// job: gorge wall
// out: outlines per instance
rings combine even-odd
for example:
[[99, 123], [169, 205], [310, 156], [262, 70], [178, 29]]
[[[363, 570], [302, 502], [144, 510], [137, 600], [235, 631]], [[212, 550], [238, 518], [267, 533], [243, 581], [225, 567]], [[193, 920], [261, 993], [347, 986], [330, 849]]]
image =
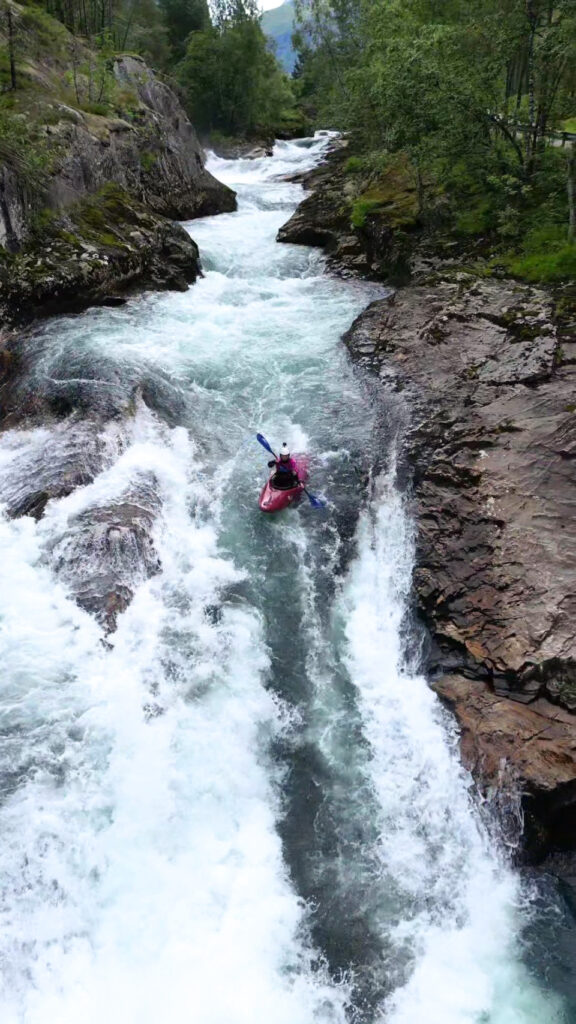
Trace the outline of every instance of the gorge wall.
[[485, 792], [522, 793], [526, 853], [537, 860], [552, 850], [573, 850], [576, 831], [576, 452], [576, 339], [574, 335], [574, 297], [569, 287], [559, 296], [513, 280], [482, 278], [465, 267], [436, 257], [415, 224], [398, 228], [382, 213], [360, 230], [350, 224], [340, 153], [332, 167], [323, 167], [311, 181], [314, 189], [281, 232], [278, 240], [325, 246], [332, 268], [341, 273], [394, 279], [401, 264], [413, 282], [370, 306], [356, 321], [344, 339], [353, 358], [376, 374], [385, 390], [402, 391], [411, 409], [411, 426], [404, 440], [404, 455], [410, 469], [411, 506], [418, 528], [414, 586], [414, 600], [432, 638], [426, 665], [435, 689], [455, 713], [460, 726], [463, 758]]
[[15, 118], [33, 125], [32, 161], [5, 150], [0, 177], [0, 318], [5, 325], [28, 322], [36, 316], [83, 307], [98, 301], [115, 301], [122, 292], [135, 286], [185, 288], [200, 272], [197, 248], [184, 229], [167, 218], [186, 219], [235, 209], [235, 193], [208, 174], [198, 138], [176, 95], [136, 56], [120, 56], [113, 61], [114, 101], [107, 113], [98, 113], [62, 102], [57, 84], [66, 70], [51, 54], [37, 61], [34, 72], [44, 85], [42, 93], [24, 91]]

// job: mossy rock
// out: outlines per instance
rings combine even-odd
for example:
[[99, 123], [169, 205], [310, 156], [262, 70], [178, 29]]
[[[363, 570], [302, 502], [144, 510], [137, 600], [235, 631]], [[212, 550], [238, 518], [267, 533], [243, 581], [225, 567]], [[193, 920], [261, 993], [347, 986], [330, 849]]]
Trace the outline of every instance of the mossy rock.
[[[353, 227], [362, 229], [369, 217], [376, 215], [385, 224], [392, 229], [413, 227], [417, 224], [419, 212], [417, 190], [413, 172], [406, 158], [400, 155], [389, 161], [384, 171], [371, 179], [367, 185], [352, 202], [350, 219]], [[356, 174], [359, 170], [358, 163], [352, 163]]]

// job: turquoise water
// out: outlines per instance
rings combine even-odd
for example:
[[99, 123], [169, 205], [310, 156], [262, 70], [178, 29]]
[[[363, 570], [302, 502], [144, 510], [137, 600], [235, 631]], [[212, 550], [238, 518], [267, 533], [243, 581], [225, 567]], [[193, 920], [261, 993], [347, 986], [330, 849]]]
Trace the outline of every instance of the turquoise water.
[[[275, 243], [275, 235], [302, 193], [281, 177], [318, 161], [328, 139], [279, 144], [272, 161], [213, 161], [213, 170], [239, 191], [239, 212], [188, 225], [201, 250], [206, 276], [185, 294], [148, 294], [121, 307], [48, 322], [30, 340], [30, 387], [76, 413], [53, 424], [4, 434], [0, 448], [0, 498], [17, 502], [37, 482], [83, 467], [87, 482], [48, 504], [43, 519], [1, 520], [3, 802], [0, 810], [2, 1022], [36, 1024], [95, 1023], [276, 1024], [538, 1024], [570, 1021], [566, 976], [572, 931], [556, 895], [515, 874], [483, 825], [469, 778], [459, 765], [453, 725], [405, 653], [418, 648], [408, 606], [413, 537], [395, 481], [396, 446], [407, 416], [399, 397], [376, 400], [375, 383], [352, 369], [338, 340], [356, 314], [383, 291], [376, 285], [330, 279], [317, 252]], [[279, 517], [263, 517], [256, 507], [268, 457], [254, 440], [256, 430], [311, 457], [311, 489], [327, 498], [327, 511], [316, 513], [305, 503]], [[112, 579], [135, 592], [109, 636], [73, 596], [107, 586]], [[126, 527], [125, 510], [143, 528], [136, 534]]]

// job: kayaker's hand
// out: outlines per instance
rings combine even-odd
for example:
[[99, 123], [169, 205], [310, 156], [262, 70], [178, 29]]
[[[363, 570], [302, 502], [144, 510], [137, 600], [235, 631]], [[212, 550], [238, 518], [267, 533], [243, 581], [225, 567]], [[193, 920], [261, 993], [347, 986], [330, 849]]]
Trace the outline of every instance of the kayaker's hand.
[[273, 468], [276, 464], [275, 460], [271, 460], [273, 461], [269, 461], [267, 465], [268, 465], [269, 468]]

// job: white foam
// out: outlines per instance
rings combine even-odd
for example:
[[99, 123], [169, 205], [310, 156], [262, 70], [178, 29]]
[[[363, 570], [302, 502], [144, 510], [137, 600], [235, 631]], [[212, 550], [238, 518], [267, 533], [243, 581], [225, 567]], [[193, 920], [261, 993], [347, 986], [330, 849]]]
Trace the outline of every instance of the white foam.
[[375, 509], [364, 514], [359, 533], [359, 552], [342, 597], [350, 677], [358, 689], [365, 731], [371, 745], [370, 776], [380, 805], [379, 848], [383, 886], [392, 885], [404, 899], [404, 918], [391, 932], [388, 919], [378, 922], [400, 954], [407, 954], [411, 966], [407, 980], [389, 999], [380, 1019], [395, 1024], [472, 1024], [481, 1020], [496, 1024], [530, 1024], [563, 1019], [560, 1005], [551, 994], [544, 995], [523, 966], [517, 938], [522, 926], [522, 897], [519, 880], [492, 846], [481, 825], [471, 799], [471, 780], [459, 764], [453, 725], [422, 677], [415, 676], [403, 666], [401, 626], [410, 586], [412, 540], [400, 497], [391, 483], [392, 475], [382, 479]]
[[[155, 537], [164, 567], [163, 576], [140, 588], [113, 641], [113, 650], [104, 654], [95, 624], [64, 597], [38, 562], [40, 552], [31, 520], [3, 525], [2, 538], [16, 563], [6, 567], [18, 584], [3, 615], [12, 610], [3, 662], [11, 677], [22, 680], [19, 696], [42, 729], [47, 718], [54, 724], [36, 755], [49, 757], [58, 724], [59, 760], [65, 784], [59, 788], [50, 772], [36, 771], [2, 809], [2, 872], [9, 894], [1, 938], [11, 966], [3, 1020], [18, 1019], [9, 1004], [18, 993], [26, 1022], [125, 1021], [188, 1021], [190, 1013], [210, 1024], [271, 1018], [280, 1022], [340, 1021], [346, 994], [309, 973], [309, 953], [298, 937], [303, 925], [302, 909], [287, 880], [276, 829], [277, 799], [267, 751], [272, 736], [283, 728], [284, 713], [261, 683], [268, 664], [257, 615], [245, 607], [225, 607], [218, 623], [206, 618], [203, 608], [240, 575], [218, 552], [216, 534], [208, 519], [190, 525], [189, 505], [204, 499], [184, 432], [177, 430], [162, 454], [164, 509]], [[110, 472], [82, 493], [85, 501], [113, 493], [112, 478], [151, 458], [137, 443]], [[61, 509], [81, 506], [81, 492], [61, 502]], [[163, 713], [149, 722], [142, 709], [154, 703]]]

